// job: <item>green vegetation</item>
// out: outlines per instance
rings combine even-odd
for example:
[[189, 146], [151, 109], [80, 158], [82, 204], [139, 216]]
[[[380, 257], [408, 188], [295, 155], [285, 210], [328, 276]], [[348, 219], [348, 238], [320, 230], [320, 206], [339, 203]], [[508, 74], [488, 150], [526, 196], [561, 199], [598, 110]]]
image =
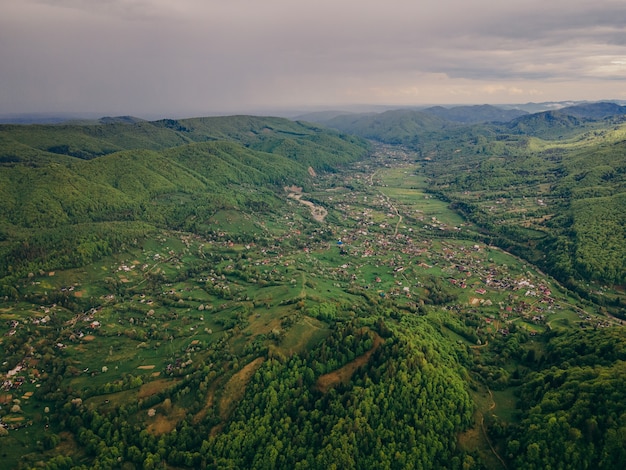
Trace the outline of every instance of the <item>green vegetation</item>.
[[[308, 183], [310, 172], [331, 169], [359, 158], [367, 149], [363, 142], [306, 125], [275, 118], [232, 117], [220, 119], [202, 119], [81, 126], [1, 126], [3, 163], [0, 185], [4, 202], [0, 211], [0, 294], [13, 295], [15, 279], [40, 270], [52, 270], [80, 266], [120, 249], [122, 245], [131, 244], [159, 227], [205, 234], [214, 232], [211, 220], [220, 210], [234, 210], [254, 214], [270, 212], [281, 203], [277, 195], [283, 193], [283, 186]], [[256, 231], [237, 234], [252, 239], [262, 234], [258, 226]], [[51, 151], [64, 154], [62, 158], [52, 157]]]
[[[586, 297], [593, 295], [583, 286], [591, 280], [603, 285], [622, 285], [626, 280], [624, 238], [624, 212], [623, 143], [624, 127], [618, 127], [604, 133], [588, 133], [566, 142], [526, 141], [513, 140], [500, 152], [483, 148], [475, 150], [468, 146], [452, 155], [439, 154], [423, 167], [430, 179], [430, 190], [452, 202], [457, 209], [492, 235], [495, 242], [537, 264]], [[608, 306], [620, 307], [619, 296], [607, 295], [603, 302]]]
[[[425, 112], [406, 111], [365, 116], [352, 116], [350, 126], [344, 122], [349, 116], [341, 116], [329, 121], [329, 125], [388, 143], [402, 143], [415, 149], [423, 166], [415, 171], [428, 177], [430, 193], [451, 203], [456, 210], [481, 227], [489, 241], [541, 267], [583, 297], [603, 305], [619, 316], [626, 302], [620, 288], [626, 281], [625, 221], [623, 208], [626, 183], [624, 179], [625, 126], [622, 106], [600, 104], [522, 116], [502, 124], [462, 126], [445, 121], [421, 126], [406, 134], [404, 129], [413, 125], [417, 116], [424, 118]], [[377, 122], [376, 131], [370, 132], [362, 129]], [[604, 285], [613, 288], [607, 293]]]
[[572, 468], [616, 468], [624, 457], [624, 434], [626, 423], [623, 407], [626, 375], [624, 350], [626, 346], [623, 335], [610, 330], [599, 330], [582, 335], [570, 333], [557, 336], [548, 343], [545, 363], [540, 371], [529, 374], [520, 390], [521, 422], [510, 430], [512, 437], [506, 449], [518, 465], [528, 468], [544, 468], [548, 465]]
[[[547, 140], [557, 123], [540, 138], [520, 133], [549, 117], [520, 118], [507, 124], [464, 127], [429, 115], [430, 122], [403, 112], [367, 125], [388, 140], [396, 128], [406, 146], [370, 143], [308, 124], [245, 116], [149, 122], [108, 118], [105, 124], [2, 127], [0, 235], [0, 357], [0, 456], [6, 468], [459, 468], [614, 468], [624, 461], [626, 338], [621, 318], [624, 231], [623, 126], [582, 120], [567, 139]], [[402, 115], [412, 123], [397, 129]]]

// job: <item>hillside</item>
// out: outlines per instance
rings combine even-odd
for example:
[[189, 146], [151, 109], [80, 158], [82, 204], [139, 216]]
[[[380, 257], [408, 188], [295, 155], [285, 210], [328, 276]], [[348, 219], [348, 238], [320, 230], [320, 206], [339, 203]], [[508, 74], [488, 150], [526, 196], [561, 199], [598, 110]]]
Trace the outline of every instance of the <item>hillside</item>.
[[[451, 138], [444, 147], [423, 149], [429, 160], [426, 171], [431, 179], [431, 189], [452, 202], [458, 210], [484, 227], [485, 231], [495, 237], [494, 241], [535, 263], [587, 297], [591, 296], [602, 303], [616, 307], [615, 312], [621, 315], [622, 295], [596, 295], [601, 289], [594, 289], [595, 294], [582, 287], [590, 281], [617, 286], [626, 282], [623, 222], [624, 164], [626, 128], [612, 119], [581, 124], [578, 119], [559, 113], [542, 114], [524, 117], [494, 131], [493, 137], [473, 131]], [[518, 135], [524, 129], [528, 135]], [[507, 133], [514, 128], [515, 134]]]
[[[363, 141], [280, 118], [232, 117], [132, 123], [119, 122], [98, 125], [0, 126], [0, 160], [3, 166], [0, 180], [3, 202], [0, 212], [0, 278], [6, 278], [0, 284], [7, 290], [13, 276], [42, 269], [51, 270], [79, 265], [115, 250], [128, 239], [154, 228], [191, 229], [204, 234], [212, 230], [206, 221], [218, 210], [233, 209], [256, 213], [269, 210], [279, 204], [283, 186], [306, 184], [312, 171], [331, 170], [363, 156], [368, 149]], [[74, 249], [90, 243], [93, 235], [99, 239], [97, 248]], [[113, 224], [123, 223], [126, 228], [123, 232], [110, 230]]]
[[542, 138], [561, 138], [570, 136], [580, 132], [580, 129], [583, 123], [582, 120], [572, 115], [566, 114], [560, 111], [548, 111], [520, 117], [509, 122], [506, 126], [509, 132], [517, 134], [530, 135]]
[[437, 106], [424, 109], [423, 112], [429, 114], [451, 121], [467, 124], [485, 123], [492, 122], [506, 122], [528, 114], [527, 112], [521, 110], [511, 109], [503, 109], [495, 106], [487, 105], [474, 105], [472, 106], [459, 106], [448, 108]]
[[596, 103], [587, 103], [570, 106], [560, 109], [562, 113], [581, 118], [598, 119], [602, 119], [613, 116], [621, 116], [626, 114], [626, 106], [619, 105], [611, 102], [600, 102]]
[[161, 150], [186, 144], [220, 140], [229, 140], [254, 149], [283, 146], [279, 153], [290, 158], [296, 158], [290, 146], [299, 146], [299, 158], [308, 158], [314, 167], [327, 165], [332, 160], [324, 152], [332, 149], [332, 157], [336, 159], [337, 155], [345, 155], [346, 162], [354, 157], [355, 150], [352, 144], [363, 145], [353, 138], [328, 131], [322, 132], [319, 127], [278, 118], [247, 116], [232, 116], [228, 117], [197, 118], [180, 120], [171, 120], [127, 122], [118, 118], [102, 124], [80, 125], [63, 124], [55, 125], [0, 125], [0, 138], [2, 152], [0, 162], [32, 161], [29, 157], [50, 158], [54, 155], [70, 156], [83, 159], [89, 159], [125, 150], [139, 149], [150, 150]]
[[366, 469], [391, 468], [514, 469], [558, 467], [611, 469], [623, 462], [622, 432], [626, 425], [626, 332], [621, 315], [625, 299], [618, 281], [623, 274], [625, 126], [615, 120], [582, 122], [570, 139], [550, 139], [510, 132], [508, 124], [464, 126], [402, 111], [369, 128], [391, 133], [395, 119], [409, 122], [395, 131], [414, 147], [370, 142], [305, 123], [245, 116], [78, 125], [3, 127], [0, 223], [1, 286], [0, 311], [0, 444], [4, 469], [171, 468], [326, 468]]
[[356, 114], [352, 115], [341, 115], [324, 121], [323, 124], [328, 127], [364, 138], [392, 144], [404, 144], [417, 142], [425, 135], [437, 130], [454, 126], [451, 122], [434, 115], [424, 112], [409, 110], [394, 110], [381, 113]]

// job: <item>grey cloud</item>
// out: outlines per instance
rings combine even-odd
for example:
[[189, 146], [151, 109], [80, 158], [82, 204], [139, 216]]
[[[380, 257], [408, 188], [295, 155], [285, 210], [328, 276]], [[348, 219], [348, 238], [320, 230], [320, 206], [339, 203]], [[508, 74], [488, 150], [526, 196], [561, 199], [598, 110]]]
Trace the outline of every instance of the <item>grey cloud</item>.
[[555, 94], [557, 81], [569, 84], [563, 90], [576, 90], [572, 84], [581, 83], [574, 99], [591, 98], [595, 85], [624, 77], [626, 67], [619, 61], [626, 56], [626, 6], [620, 1], [563, 1], [427, 0], [423, 1], [325, 0], [304, 3], [291, 0], [179, 0], [175, 2], [163, 0], [25, 0], [8, 4], [0, 23], [0, 111], [103, 108], [108, 112], [133, 113], [174, 111], [200, 113], [208, 109], [239, 110], [254, 106], [340, 103], [359, 100], [421, 100], [436, 97], [444, 102], [464, 99], [479, 102], [508, 99], [508, 95], [496, 95], [494, 90], [535, 93]]
[[47, 7], [50, 10], [66, 14], [71, 11], [78, 12], [92, 16], [103, 15], [107, 17], [125, 21], [132, 20], [152, 20], [157, 18], [164, 17], [173, 10], [168, 6], [176, 2], [170, 2], [155, 0], [41, 0], [21, 0], [27, 3], [36, 4]]

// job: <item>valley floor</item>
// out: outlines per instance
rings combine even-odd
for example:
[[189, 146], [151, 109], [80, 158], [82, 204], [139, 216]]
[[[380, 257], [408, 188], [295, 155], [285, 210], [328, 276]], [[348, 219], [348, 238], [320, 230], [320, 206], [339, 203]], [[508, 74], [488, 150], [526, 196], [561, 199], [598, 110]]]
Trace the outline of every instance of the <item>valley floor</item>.
[[[209, 454], [225, 447], [219, 439], [243, 425], [246, 406], [256, 402], [247, 392], [263, 381], [271, 384], [274, 368], [298, 355], [310, 362], [298, 380], [318, 401], [329, 400], [352, 386], [365, 388], [379, 373], [378, 366], [395, 342], [384, 338], [410, 336], [414, 325], [436, 332], [438, 345], [422, 346], [428, 363], [428, 348], [437, 351], [432, 362], [453, 372], [472, 401], [473, 410], [457, 404], [463, 419], [450, 428], [467, 468], [507, 468], [512, 462], [505, 440], [488, 428], [520, 423], [516, 393], [522, 382], [516, 379], [543, 360], [547, 338], [557, 332], [622, 328], [622, 321], [602, 314], [593, 304], [578, 301], [556, 281], [520, 259], [485, 243], [481, 231], [426, 191], [426, 183], [415, 155], [401, 148], [380, 145], [373, 156], [339, 173], [318, 176], [314, 188], [306, 192], [285, 191], [283, 212], [276, 214], [241, 214], [224, 210], [210, 221], [215, 230], [208, 236], [168, 231], [133, 248], [76, 270], [33, 273], [19, 285], [20, 300], [0, 302], [0, 330], [4, 364], [0, 376], [0, 420], [3, 461], [10, 468], [26, 467], [70, 455], [75, 465], [87, 465], [114, 452], [115, 436], [136, 433], [141, 438], [118, 456], [131, 469], [168, 460], [158, 450], [171, 439], [179, 453], [167, 466], [193, 466], [202, 461], [201, 448]], [[352, 325], [341, 339], [347, 346], [327, 356], [323, 344], [334, 344], [339, 324]], [[242, 240], [235, 228], [244, 217], [258, 237]], [[192, 425], [206, 434], [184, 445], [180, 439]]]

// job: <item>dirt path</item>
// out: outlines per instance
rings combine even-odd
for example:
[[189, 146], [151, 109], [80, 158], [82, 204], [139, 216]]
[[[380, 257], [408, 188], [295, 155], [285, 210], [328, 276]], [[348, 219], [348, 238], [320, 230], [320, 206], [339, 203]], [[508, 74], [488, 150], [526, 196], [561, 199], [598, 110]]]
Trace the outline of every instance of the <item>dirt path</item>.
[[300, 293], [300, 297], [303, 299], [306, 299], [307, 295], [306, 290], [306, 274], [303, 270], [301, 273], [301, 278], [302, 288]]
[[[484, 424], [484, 416], [482, 412], [480, 412], [480, 424], [484, 437], [490, 448], [492, 452], [500, 462], [503, 468], [507, 469], [506, 463], [498, 453], [494, 447], [487, 434], [486, 428]], [[496, 409], [496, 404], [493, 395], [492, 391], [487, 387], [487, 391], [488, 391], [491, 402], [489, 407], [489, 411], [491, 412]]]
[[388, 196], [381, 192], [381, 193], [386, 199], [389, 206], [395, 213], [398, 218], [398, 220], [395, 226], [394, 233], [394, 237], [396, 237], [398, 233], [399, 227], [402, 222], [403, 218], [398, 209], [392, 204], [391, 200]]
[[305, 323], [312, 328], [318, 330], [322, 328], [318, 326], [317, 326], [312, 323], [311, 324], [311, 319], [308, 317], [304, 317], [303, 320], [304, 324]]
[[328, 213], [326, 209], [320, 206], [317, 206], [310, 201], [302, 199], [302, 194], [294, 193], [289, 193], [288, 197], [296, 200], [302, 204], [307, 206], [310, 209], [312, 217], [319, 222], [323, 222]]

